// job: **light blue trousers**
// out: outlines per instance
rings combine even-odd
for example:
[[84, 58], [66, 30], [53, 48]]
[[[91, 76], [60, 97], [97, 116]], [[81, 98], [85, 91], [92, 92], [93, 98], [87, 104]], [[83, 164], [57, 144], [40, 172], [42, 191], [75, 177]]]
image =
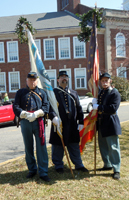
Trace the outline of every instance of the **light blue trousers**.
[[121, 158], [120, 152], [119, 137], [116, 135], [111, 136], [107, 137], [102, 137], [100, 131], [98, 134], [98, 139], [99, 147], [103, 162], [104, 162], [104, 167], [113, 167], [114, 172], [120, 172]]
[[39, 176], [46, 176], [48, 172], [48, 157], [46, 145], [46, 140], [44, 145], [41, 145], [41, 139], [39, 137], [39, 129], [38, 120], [36, 120], [33, 122], [29, 122], [28, 120], [24, 119], [22, 119], [21, 122], [21, 129], [23, 137], [23, 139], [25, 147], [25, 156], [26, 162], [30, 173], [31, 172], [37, 172], [37, 166], [36, 161], [34, 155], [34, 140], [33, 135], [35, 136], [36, 144], [36, 153], [37, 157], [38, 169]]
[[[75, 169], [79, 168], [84, 167], [83, 163], [82, 162], [80, 153], [79, 144], [77, 143], [72, 143], [67, 146], [67, 147], [69, 154], [70, 158], [72, 162], [75, 166]], [[63, 161], [64, 151], [63, 146], [56, 145], [52, 145], [52, 160], [55, 165], [55, 169], [62, 168], [63, 168], [63, 163], [62, 159]]]

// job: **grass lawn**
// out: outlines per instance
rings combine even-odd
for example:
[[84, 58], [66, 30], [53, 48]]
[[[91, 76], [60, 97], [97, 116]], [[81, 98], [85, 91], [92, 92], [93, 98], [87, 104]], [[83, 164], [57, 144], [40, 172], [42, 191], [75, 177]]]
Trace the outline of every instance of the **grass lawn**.
[[[62, 199], [75, 200], [84, 200], [88, 199], [106, 200], [106, 199], [113, 200], [129, 200], [129, 122], [124, 122], [126, 123], [122, 123], [122, 136], [120, 136], [121, 154], [121, 177], [119, 181], [112, 178], [113, 171], [101, 172], [97, 171], [95, 176], [93, 168], [94, 168], [94, 142], [88, 143], [82, 157], [83, 162], [85, 167], [89, 169], [89, 174], [73, 170], [74, 171], [75, 179], [73, 179], [65, 156], [64, 159], [64, 163], [65, 165], [64, 170], [65, 170], [64, 174], [60, 174], [56, 173], [53, 164], [51, 160], [51, 147], [48, 148], [49, 162], [49, 176], [52, 182], [46, 183], [40, 179], [37, 174], [33, 179], [26, 179], [26, 175], [28, 172], [25, 161], [24, 157], [19, 158], [19, 159], [0, 166], [0, 200], [15, 200], [13, 199], [22, 200], [29, 200], [27, 199], [36, 200], [42, 200], [40, 199], [49, 200], [58, 200]], [[103, 167], [103, 165], [97, 145], [97, 168]], [[72, 169], [74, 169], [74, 167], [71, 162]]]

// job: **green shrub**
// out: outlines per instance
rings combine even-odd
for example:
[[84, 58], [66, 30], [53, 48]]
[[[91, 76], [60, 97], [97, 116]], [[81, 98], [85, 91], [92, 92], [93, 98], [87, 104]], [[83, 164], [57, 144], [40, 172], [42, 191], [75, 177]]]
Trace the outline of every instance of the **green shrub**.
[[87, 92], [86, 95], [86, 96], [90, 97], [94, 97], [93, 96], [91, 92]]
[[121, 101], [128, 101], [129, 99], [129, 81], [125, 78], [116, 77], [112, 77], [112, 84], [119, 92], [121, 96]]

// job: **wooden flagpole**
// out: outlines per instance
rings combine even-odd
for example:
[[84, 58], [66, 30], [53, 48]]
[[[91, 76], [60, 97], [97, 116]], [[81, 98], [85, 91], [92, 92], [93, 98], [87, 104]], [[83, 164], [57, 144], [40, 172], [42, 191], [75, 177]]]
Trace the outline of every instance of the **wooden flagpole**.
[[96, 174], [96, 124], [95, 126], [95, 130], [94, 143], [94, 174]]
[[71, 166], [67, 152], [64, 144], [63, 138], [62, 136], [61, 140], [65, 153], [69, 166], [70, 170], [72, 174], [73, 178], [75, 178], [73, 172], [72, 168], [71, 167]]

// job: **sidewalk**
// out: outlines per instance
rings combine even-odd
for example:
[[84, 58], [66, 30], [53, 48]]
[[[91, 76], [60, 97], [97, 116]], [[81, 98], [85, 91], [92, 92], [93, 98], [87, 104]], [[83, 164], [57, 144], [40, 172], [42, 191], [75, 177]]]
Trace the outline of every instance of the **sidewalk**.
[[129, 105], [129, 101], [124, 101], [120, 103], [120, 107], [121, 106]]

